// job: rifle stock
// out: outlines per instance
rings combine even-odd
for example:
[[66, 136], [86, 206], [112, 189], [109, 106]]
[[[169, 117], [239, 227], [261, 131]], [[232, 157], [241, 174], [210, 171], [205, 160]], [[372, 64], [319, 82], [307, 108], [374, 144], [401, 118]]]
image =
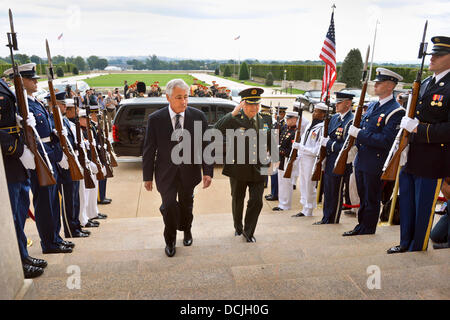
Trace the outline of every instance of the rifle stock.
[[106, 120], [107, 114], [105, 110], [104, 113], [104, 125], [105, 139], [107, 146], [107, 151], [109, 155], [111, 164], [111, 167], [118, 167], [118, 164], [115, 155], [114, 155], [112, 146], [109, 140], [109, 132], [108, 123]]
[[[321, 146], [319, 154], [315, 162], [313, 171], [311, 179], [311, 181], [320, 181], [322, 173], [322, 163], [324, 159], [325, 159], [327, 154], [326, 147]], [[324, 122], [324, 133], [323, 135], [325, 138], [328, 137], [328, 130], [330, 118], [327, 114], [327, 116]]]
[[98, 118], [97, 133], [99, 149], [99, 157], [106, 170], [106, 177], [109, 178], [113, 177], [113, 172], [112, 168], [110, 164], [109, 155], [108, 156], [107, 151], [105, 148], [105, 140], [102, 128], [102, 118], [100, 114], [98, 114]]
[[89, 143], [89, 146], [91, 154], [91, 158], [92, 162], [96, 165], [98, 171], [96, 175], [97, 179], [98, 180], [102, 180], [106, 179], [102, 171], [102, 166], [99, 159], [96, 148], [93, 143], [93, 139], [91, 130], [90, 115], [90, 108], [88, 104], [86, 107], [87, 121], [87, 125], [86, 123]]
[[[336, 160], [334, 169], [333, 173], [337, 175], [344, 175], [346, 170], [348, 155], [352, 147], [354, 146], [356, 139], [355, 137], [349, 135], [346, 140], [343, 147], [340, 152]], [[367, 50], [366, 58], [363, 71], [363, 85], [360, 98], [355, 116], [353, 122], [353, 126], [360, 128], [361, 121], [363, 108], [369, 80], [367, 74], [368, 62], [370, 50], [370, 45]]]
[[[18, 67], [14, 60], [13, 50], [18, 50], [17, 37], [14, 29], [12, 13], [11, 9], [9, 9], [9, 16], [11, 32], [7, 33], [8, 41], [7, 47], [9, 47], [14, 77], [14, 84], [16, 96], [16, 100], [20, 115], [23, 118], [22, 125], [24, 132], [25, 143], [34, 156], [35, 168], [38, 180], [40, 186], [46, 186], [55, 185], [56, 181], [53, 176], [50, 163], [46, 164], [40, 153], [38, 151], [35, 133], [32, 127], [28, 126], [26, 122], [29, 113], [27, 99], [27, 94], [23, 86], [22, 78], [18, 70]], [[45, 150], [43, 150], [44, 154]]]
[[[293, 166], [298, 156], [298, 151], [297, 149], [293, 149], [291, 153], [291, 154], [288, 165], [285, 171], [284, 178], [288, 178], [287, 179], [291, 178], [292, 174]], [[295, 142], [299, 143], [301, 139], [301, 131], [302, 115], [303, 111], [304, 110], [300, 109], [299, 114], [298, 126], [296, 131], [296, 135]]]
[[[401, 137], [400, 141], [394, 141], [391, 151], [386, 161], [383, 169], [383, 173], [381, 177], [382, 180], [392, 181], [396, 180], [398, 170], [402, 153], [407, 146], [409, 142], [410, 133], [406, 130], [402, 130]], [[422, 41], [420, 45], [419, 54], [419, 59], [422, 59], [421, 68], [418, 70], [416, 78], [414, 82], [412, 91], [412, 95], [409, 101], [409, 105], [407, 110], [409, 118], [414, 119], [421, 86], [421, 82], [427, 48], [427, 43], [425, 42], [428, 23], [428, 21], [426, 21], [424, 29]]]

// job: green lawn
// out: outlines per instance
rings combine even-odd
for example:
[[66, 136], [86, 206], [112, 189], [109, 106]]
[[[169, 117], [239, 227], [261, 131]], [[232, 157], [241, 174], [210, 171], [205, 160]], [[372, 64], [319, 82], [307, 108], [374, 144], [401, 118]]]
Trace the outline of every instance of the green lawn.
[[[173, 79], [180, 78], [182, 79], [189, 85], [193, 84], [193, 77], [187, 74], [132, 74], [125, 73], [121, 74], [111, 74], [97, 77], [90, 79], [84, 80], [92, 87], [123, 87], [125, 79], [127, 81], [129, 86], [136, 81], [140, 81], [144, 82], [148, 87], [156, 81], [159, 81], [159, 85], [164, 88], [168, 82]], [[199, 83], [206, 84], [199, 81]]]

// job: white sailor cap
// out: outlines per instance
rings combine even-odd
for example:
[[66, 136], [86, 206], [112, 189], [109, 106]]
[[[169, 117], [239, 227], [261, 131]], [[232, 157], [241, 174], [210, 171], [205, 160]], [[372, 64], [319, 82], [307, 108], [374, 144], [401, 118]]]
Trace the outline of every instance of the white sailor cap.
[[66, 108], [67, 107], [74, 107], [75, 105], [74, 99], [65, 99]]
[[318, 103], [314, 105], [314, 109], [317, 109], [327, 111], [329, 110], [329, 108], [325, 103], [321, 102]]
[[87, 117], [86, 110], [87, 109], [81, 108], [83, 109], [79, 109], [79, 117]]
[[[34, 79], [40, 79], [40, 78], [36, 73], [36, 63], [29, 63], [21, 65], [18, 68], [19, 74], [23, 77]], [[4, 71], [4, 74], [12, 78], [14, 73], [13, 68], [11, 68]]]
[[376, 82], [387, 81], [387, 80], [395, 82], [397, 84], [398, 82], [403, 80], [403, 77], [396, 73], [390, 70], [383, 68], [377, 68], [376, 71], [376, 77], [374, 81]]
[[285, 117], [288, 118], [298, 117], [299, 116], [298, 112], [292, 111], [287, 111]]

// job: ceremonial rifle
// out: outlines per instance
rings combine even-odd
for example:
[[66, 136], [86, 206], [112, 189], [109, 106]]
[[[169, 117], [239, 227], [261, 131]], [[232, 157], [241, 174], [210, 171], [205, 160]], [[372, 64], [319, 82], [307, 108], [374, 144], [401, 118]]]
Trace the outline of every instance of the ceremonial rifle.
[[106, 110], [103, 111], [104, 119], [104, 124], [105, 140], [107, 147], [107, 151], [109, 155], [111, 164], [111, 167], [118, 167], [118, 164], [114, 154], [113, 153], [113, 149], [109, 140], [109, 132], [108, 123], [106, 120], [107, 115]]
[[[314, 167], [312, 174], [311, 181], [319, 181], [321, 180], [322, 170], [322, 165], [323, 161], [326, 157], [327, 153], [327, 151], [326, 147], [322, 146], [321, 145], [320, 151], [317, 157], [315, 162]], [[329, 123], [331, 118], [329, 108], [330, 110], [329, 103], [329, 85], [328, 83], [326, 94], [325, 102], [328, 108], [327, 109], [327, 113], [324, 122], [323, 133], [323, 137], [326, 138], [328, 137], [328, 131]]]
[[[293, 165], [297, 158], [298, 154], [298, 150], [296, 149], [292, 149], [292, 150], [288, 165], [285, 171], [284, 178], [291, 178], [292, 174]], [[295, 143], [299, 143], [301, 139], [301, 129], [302, 117], [303, 109], [300, 108], [299, 110], [298, 125], [296, 130], [296, 134]]]
[[103, 180], [106, 178], [105, 177], [102, 171], [102, 166], [100, 161], [98, 155], [96, 148], [93, 143], [93, 138], [91, 129], [90, 114], [90, 107], [88, 103], [86, 106], [86, 113], [87, 119], [86, 126], [89, 144], [89, 148], [91, 153], [91, 160], [96, 166], [98, 171], [96, 175], [98, 181], [99, 180]]
[[[87, 161], [87, 156], [85, 152], [85, 149], [82, 144], [84, 144], [84, 139], [81, 133], [81, 125], [80, 125], [78, 112], [77, 111], [75, 116], [76, 134], [77, 142], [78, 158], [79, 162], [83, 168], [85, 188], [90, 189], [96, 188], [94, 182], [91, 176], [92, 173], [89, 166], [86, 165]], [[79, 97], [74, 97], [75, 107], [78, 108], [79, 106]]]
[[[396, 180], [397, 172], [399, 169], [401, 154], [409, 143], [410, 132], [402, 128], [398, 133], [396, 138], [392, 146], [383, 168], [383, 173], [380, 179], [385, 180], [392, 181]], [[427, 30], [428, 21], [426, 21], [422, 40], [419, 51], [418, 59], [422, 59], [421, 67], [417, 74], [416, 78], [413, 85], [412, 93], [409, 98], [407, 112], [409, 118], [414, 119], [421, 86], [422, 76], [428, 43], [425, 42]]]
[[13, 50], [18, 51], [17, 36], [14, 30], [12, 12], [9, 8], [9, 15], [11, 32], [7, 32], [8, 42], [7, 48], [8, 46], [10, 48], [10, 52], [13, 71], [13, 75], [17, 104], [21, 117], [23, 118], [22, 125], [24, 132], [25, 143], [30, 150], [34, 154], [35, 168], [40, 186], [46, 186], [55, 185], [56, 181], [53, 176], [52, 167], [41, 142], [41, 146], [47, 161], [47, 165], [38, 151], [36, 137], [40, 138], [34, 127], [29, 127], [26, 121], [28, 117], [29, 111], [28, 106], [27, 93], [23, 86], [22, 78], [17, 67], [19, 66], [15, 64]]
[[105, 146], [105, 144], [102, 126], [102, 114], [101, 116], [100, 111], [99, 109], [99, 113], [97, 116], [98, 120], [97, 129], [97, 139], [99, 147], [99, 156], [100, 160], [105, 167], [106, 171], [106, 177], [109, 178], [113, 177], [113, 172], [110, 163], [109, 159]]
[[52, 112], [54, 119], [55, 126], [63, 153], [66, 155], [68, 161], [70, 174], [73, 181], [78, 181], [83, 179], [83, 174], [79, 164], [63, 133], [63, 124], [62, 115], [57, 103], [56, 97], [53, 85], [53, 81], [54, 77], [53, 68], [48, 42], [46, 39], [46, 47], [48, 62], [47, 74], [48, 76], [48, 86], [50, 95], [50, 99], [52, 106]]
[[[370, 45], [367, 50], [366, 58], [363, 71], [362, 79], [363, 85], [359, 102], [353, 122], [353, 126], [360, 129], [360, 126], [365, 99], [369, 79], [367, 70], [368, 68], [368, 62], [370, 50]], [[334, 168], [333, 173], [337, 175], [343, 175], [345, 172], [349, 153], [355, 143], [356, 139], [355, 137], [348, 135], [346, 140], [336, 160]]]

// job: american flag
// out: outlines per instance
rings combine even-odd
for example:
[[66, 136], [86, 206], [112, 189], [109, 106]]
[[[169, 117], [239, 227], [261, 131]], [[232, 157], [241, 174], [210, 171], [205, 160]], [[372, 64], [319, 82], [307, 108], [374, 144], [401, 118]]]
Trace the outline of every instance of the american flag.
[[236, 40], [240, 39], [240, 35], [236, 37], [233, 39]]
[[62, 32], [58, 37], [57, 39], [60, 40], [62, 38], [63, 34]]
[[334, 10], [331, 17], [331, 22], [321, 51], [320, 58], [324, 61], [326, 65], [324, 71], [322, 83], [322, 99], [325, 100], [327, 93], [327, 89], [331, 90], [331, 86], [332, 87], [336, 79], [336, 49], [334, 19]]

